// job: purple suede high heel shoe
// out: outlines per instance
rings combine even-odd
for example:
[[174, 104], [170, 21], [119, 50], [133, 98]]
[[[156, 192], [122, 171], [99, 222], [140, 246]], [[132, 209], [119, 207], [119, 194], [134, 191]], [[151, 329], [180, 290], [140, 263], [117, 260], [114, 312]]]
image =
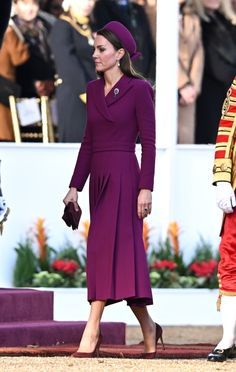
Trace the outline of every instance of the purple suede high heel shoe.
[[[160, 338], [161, 342], [163, 351], [165, 348], [162, 335], [163, 333], [162, 327], [159, 324], [155, 323], [156, 329], [156, 345], [157, 345]], [[144, 359], [155, 359], [157, 355], [156, 351], [153, 352], [143, 353], [141, 358]]]
[[71, 357], [80, 358], [92, 358], [99, 357], [99, 349], [102, 342], [102, 336], [100, 332], [99, 337], [97, 343], [93, 351], [91, 352], [79, 352], [77, 351], [72, 354]]

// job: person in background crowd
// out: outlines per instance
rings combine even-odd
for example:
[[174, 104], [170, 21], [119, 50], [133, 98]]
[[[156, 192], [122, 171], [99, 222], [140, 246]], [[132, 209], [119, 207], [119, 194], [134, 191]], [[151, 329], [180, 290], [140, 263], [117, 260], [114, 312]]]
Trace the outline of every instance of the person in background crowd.
[[145, 10], [149, 20], [149, 24], [150, 26], [153, 39], [154, 45], [156, 44], [156, 14], [157, 0], [132, 0], [132, 2], [136, 3], [139, 5], [143, 6]]
[[52, 15], [57, 18], [63, 13], [63, 9], [62, 4], [63, 0], [45, 0], [47, 1], [40, 2], [40, 9]]
[[236, 16], [232, 8], [231, 0], [192, 0], [196, 11], [201, 19], [203, 45], [205, 53], [205, 61], [202, 85], [202, 89], [197, 101], [196, 120], [196, 136], [195, 141], [200, 144], [215, 143], [217, 131], [217, 124], [219, 121], [221, 113], [220, 107], [221, 107], [225, 96], [235, 74], [236, 68]]
[[15, 14], [12, 19], [28, 45], [30, 54], [30, 57], [27, 62], [17, 68], [17, 74], [16, 81], [22, 87], [21, 97], [51, 96], [54, 91], [54, 80], [55, 70], [54, 63], [50, 47], [48, 41], [51, 25], [41, 14], [39, 15], [39, 0], [14, 0], [14, 10]]
[[133, 34], [137, 44], [138, 49], [142, 55], [140, 59], [134, 62], [134, 67], [146, 78], [147, 78], [153, 82], [155, 81], [155, 49], [152, 37], [148, 18], [143, 6], [141, 6], [128, 0], [97, 0], [95, 6], [93, 14], [95, 30], [102, 28], [107, 22], [114, 20], [118, 21], [125, 25], [131, 32]]
[[179, 98], [178, 113], [178, 142], [184, 144], [194, 144], [195, 126], [195, 110], [197, 97], [200, 92], [203, 71], [204, 55], [201, 37], [201, 29], [199, 17], [196, 15], [191, 7], [191, 0], [179, 0], [180, 7], [179, 32], [179, 56], [178, 60], [179, 64], [178, 79], [178, 94]]
[[[26, 62], [29, 58], [29, 54], [28, 47], [24, 40], [15, 30], [14, 24], [10, 22], [10, 26], [8, 26], [7, 30], [3, 39], [2, 47], [0, 50], [0, 77], [4, 78], [4, 80], [0, 86], [0, 141], [14, 141], [11, 115], [9, 106], [8, 101], [8, 95], [9, 95], [5, 89], [4, 84], [16, 81], [16, 67]], [[1, 100], [1, 97], [5, 99]]]
[[215, 158], [213, 170], [213, 184], [216, 185], [216, 198], [218, 206], [224, 213], [223, 225], [221, 229], [220, 256], [220, 260], [218, 268], [219, 294], [218, 303], [218, 310], [221, 310], [223, 329], [223, 336], [220, 342], [208, 356], [208, 361], [219, 362], [223, 362], [228, 358], [236, 358], [236, 259], [236, 201], [235, 197], [236, 181], [236, 160], [235, 156], [236, 136], [236, 112], [235, 108], [236, 96], [236, 75], [227, 95], [222, 108], [222, 115], [219, 125], [216, 145], [215, 150]]
[[[0, 49], [1, 47], [3, 38], [9, 21], [11, 10], [11, 0], [6, 0], [1, 2], [0, 3], [0, 15], [1, 13], [0, 22]], [[0, 169], [0, 233], [2, 233], [3, 225], [3, 221], [4, 223], [6, 219], [9, 212], [9, 208], [7, 208], [5, 200], [2, 193], [1, 186], [1, 167]]]
[[93, 9], [95, 0], [67, 0], [63, 2], [64, 12], [54, 26], [51, 33], [50, 40], [51, 47], [54, 55], [58, 75], [56, 92], [58, 112], [58, 124], [59, 142], [81, 142], [83, 137], [86, 118], [86, 84], [91, 80], [96, 79], [96, 75], [92, 56], [94, 39], [90, 25], [90, 15]]

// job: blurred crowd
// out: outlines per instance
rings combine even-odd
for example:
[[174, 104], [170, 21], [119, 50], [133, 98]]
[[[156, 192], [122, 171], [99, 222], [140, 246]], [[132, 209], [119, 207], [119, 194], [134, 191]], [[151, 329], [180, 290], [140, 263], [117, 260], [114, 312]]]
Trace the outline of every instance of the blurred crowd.
[[178, 142], [190, 144], [194, 143], [201, 144], [215, 143], [218, 126], [221, 114], [221, 108], [228, 90], [236, 73], [236, 0], [179, 0], [179, 70], [178, 93], [179, 102], [178, 135]]
[[[135, 62], [135, 68], [147, 79], [155, 85], [156, 45], [156, 0], [13, 0], [12, 16], [0, 50], [0, 141], [14, 141], [11, 111], [5, 99], [6, 90], [15, 91], [19, 97], [28, 98], [46, 96], [56, 101], [58, 124], [58, 142], [78, 142], [82, 140], [86, 117], [86, 83], [96, 78], [92, 55], [95, 32], [112, 19], [119, 21], [129, 28], [136, 40], [138, 48], [143, 56]], [[224, 97], [236, 72], [236, 0], [179, 0], [179, 32], [178, 129], [178, 143], [214, 143]]]

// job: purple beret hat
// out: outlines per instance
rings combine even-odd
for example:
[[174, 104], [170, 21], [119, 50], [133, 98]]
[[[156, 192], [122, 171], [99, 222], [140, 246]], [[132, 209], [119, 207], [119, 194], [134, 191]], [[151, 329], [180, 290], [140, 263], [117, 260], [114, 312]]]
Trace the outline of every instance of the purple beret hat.
[[108, 23], [102, 28], [111, 31], [119, 40], [120, 41], [123, 48], [127, 50], [130, 56], [131, 60], [134, 60], [141, 56], [141, 53], [136, 51], [137, 47], [136, 48], [136, 43], [132, 35], [128, 29], [121, 23], [116, 21], [112, 21]]

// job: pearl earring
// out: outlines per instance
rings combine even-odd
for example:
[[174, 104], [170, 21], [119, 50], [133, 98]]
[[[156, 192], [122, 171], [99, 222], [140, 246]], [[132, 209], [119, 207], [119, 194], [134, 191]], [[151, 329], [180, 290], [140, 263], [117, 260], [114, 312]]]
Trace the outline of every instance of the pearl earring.
[[117, 66], [120, 67], [120, 61], [118, 59], [117, 64]]

